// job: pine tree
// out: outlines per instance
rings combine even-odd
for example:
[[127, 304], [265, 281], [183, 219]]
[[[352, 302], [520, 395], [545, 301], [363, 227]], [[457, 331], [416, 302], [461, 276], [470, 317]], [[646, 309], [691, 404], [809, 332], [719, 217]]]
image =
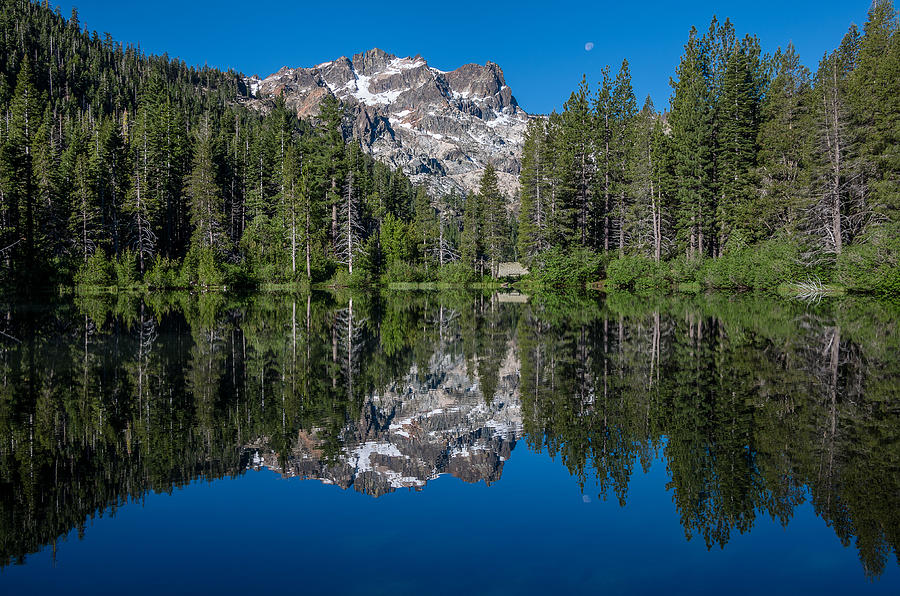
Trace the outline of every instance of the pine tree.
[[94, 132], [95, 137], [92, 144], [94, 149], [92, 157], [94, 169], [98, 176], [98, 191], [104, 229], [108, 244], [112, 254], [118, 256], [121, 251], [122, 227], [120, 220], [125, 195], [128, 191], [128, 154], [119, 124], [112, 117], [103, 120]]
[[735, 235], [744, 242], [754, 242], [763, 233], [759, 204], [756, 200], [755, 186], [752, 176], [756, 166], [759, 106], [761, 93], [758, 83], [759, 59], [759, 42], [748, 36], [739, 44], [734, 44], [731, 53], [727, 56], [716, 103], [717, 135], [717, 156], [716, 163], [718, 200], [716, 217], [718, 226], [718, 253]]
[[847, 82], [847, 97], [851, 112], [852, 129], [850, 136], [859, 173], [865, 178], [865, 200], [877, 214], [875, 221], [897, 221], [900, 217], [900, 126], [900, 26], [893, 2], [889, 0], [880, 0], [872, 3], [859, 45], [858, 58]]
[[60, 172], [60, 143], [54, 136], [53, 117], [47, 104], [41, 122], [33, 143], [33, 171], [35, 188], [36, 220], [36, 233], [37, 251], [42, 262], [49, 264], [50, 260], [61, 259], [64, 255], [64, 247], [62, 242], [66, 235], [67, 213], [63, 199], [64, 193]]
[[302, 156], [298, 148], [292, 142], [285, 151], [283, 168], [284, 184], [283, 198], [281, 204], [281, 216], [282, 224], [287, 233], [291, 278], [296, 278], [298, 270], [298, 255], [301, 250], [301, 242], [304, 246], [306, 257], [306, 277], [310, 278], [310, 253], [309, 231], [304, 225], [307, 213], [309, 200], [306, 179], [302, 172]]
[[339, 235], [338, 224], [338, 211], [341, 198], [340, 180], [344, 178], [342, 153], [344, 149], [344, 144], [342, 123], [343, 115], [342, 107], [334, 96], [328, 94], [321, 104], [319, 117], [324, 128], [323, 139], [324, 143], [323, 162], [327, 180], [326, 197], [325, 202], [331, 209], [331, 239], [334, 243]]
[[548, 237], [550, 246], [568, 247], [579, 234], [574, 225], [576, 219], [571, 199], [572, 195], [572, 162], [563, 130], [562, 118], [561, 114], [552, 113], [547, 123], [547, 140], [544, 144], [543, 161], [548, 167], [547, 203]]
[[823, 58], [816, 73], [813, 94], [815, 135], [817, 139], [813, 159], [812, 190], [813, 202], [809, 217], [810, 231], [818, 240], [813, 247], [814, 253], [840, 255], [853, 230], [859, 227], [860, 204], [857, 178], [851, 174], [855, 164], [850, 152], [850, 111], [847, 94], [848, 78], [855, 67], [858, 53], [859, 37], [858, 31], [854, 25], [845, 36], [839, 49]]
[[427, 268], [430, 260], [435, 254], [435, 247], [439, 234], [439, 224], [436, 212], [424, 187], [418, 187], [414, 203], [414, 217], [412, 231], [418, 254]]
[[670, 138], [665, 129], [662, 118], [656, 118], [653, 127], [651, 135], [652, 140], [651, 155], [651, 204], [656, 213], [654, 220], [655, 228], [654, 239], [655, 237], [654, 256], [659, 262], [663, 256], [668, 254], [674, 240], [672, 232], [673, 174], [673, 163]]
[[458, 227], [456, 219], [452, 213], [453, 207], [457, 200], [452, 192], [450, 196], [445, 198], [438, 207], [438, 229], [435, 248], [435, 256], [440, 267], [455, 261], [460, 257], [457, 247], [458, 233]]
[[570, 176], [569, 181], [570, 195], [568, 201], [575, 220], [572, 225], [576, 236], [570, 240], [585, 247], [595, 244], [595, 234], [592, 227], [594, 221], [593, 204], [593, 195], [595, 170], [593, 157], [594, 149], [594, 119], [591, 109], [590, 90], [584, 77], [578, 89], [572, 93], [565, 105], [560, 119], [561, 125], [560, 133], [563, 146], [562, 160], [564, 158]]
[[595, 118], [597, 123], [596, 130], [596, 160], [598, 165], [596, 197], [602, 196], [602, 207], [598, 207], [597, 219], [602, 218], [603, 224], [601, 238], [603, 250], [608, 252], [612, 235], [611, 222], [611, 206], [613, 198], [613, 169], [614, 161], [612, 155], [614, 122], [615, 116], [612, 102], [613, 86], [608, 65], [602, 70], [602, 78], [594, 105]]
[[619, 257], [623, 256], [626, 242], [626, 213], [631, 201], [633, 163], [638, 159], [636, 137], [636, 102], [631, 83], [631, 77], [628, 62], [624, 60], [614, 81], [610, 105], [610, 109], [612, 116], [610, 160], [611, 176], [610, 194], [614, 197], [618, 247]]
[[131, 132], [133, 156], [131, 160], [131, 177], [127, 193], [124, 200], [123, 211], [130, 233], [130, 243], [137, 255], [139, 272], [146, 272], [149, 263], [158, 252], [158, 220], [160, 205], [158, 194], [151, 191], [151, 180], [155, 173], [154, 159], [155, 153], [151, 145], [150, 114], [150, 106], [144, 106], [139, 112]]
[[19, 70], [15, 89], [10, 104], [10, 118], [4, 151], [5, 155], [4, 164], [6, 173], [3, 177], [5, 212], [9, 228], [14, 231], [6, 239], [2, 248], [7, 251], [12, 250], [11, 257], [23, 266], [20, 272], [27, 277], [35, 273], [36, 239], [36, 193], [33, 166], [34, 159], [33, 144], [40, 129], [43, 111], [42, 99], [34, 84], [30, 60], [26, 55]]
[[499, 188], [497, 175], [493, 165], [487, 164], [479, 183], [479, 193], [483, 222], [481, 227], [484, 238], [484, 245], [485, 257], [490, 261], [490, 273], [492, 277], [497, 277], [499, 263], [502, 257], [505, 246], [506, 232], [506, 216], [507, 212], [503, 195]]
[[551, 169], [552, 165], [546, 162], [547, 125], [543, 119], [534, 119], [528, 122], [523, 145], [522, 166], [520, 177], [520, 198], [518, 250], [524, 261], [529, 264], [533, 258], [547, 250], [550, 246], [551, 240], [549, 230], [550, 223], [548, 203]]
[[364, 215], [362, 211], [362, 200], [360, 188], [357, 184], [357, 169], [360, 150], [358, 145], [350, 143], [347, 147], [347, 170], [342, 199], [336, 210], [337, 216], [337, 234], [334, 244], [334, 252], [338, 262], [348, 267], [348, 271], [352, 276], [354, 269], [354, 263], [358, 254], [364, 245], [365, 237]]
[[761, 107], [761, 121], [758, 139], [759, 151], [759, 192], [756, 198], [759, 224], [767, 227], [767, 234], [771, 235], [782, 229], [793, 230], [799, 223], [800, 212], [806, 201], [808, 140], [811, 136], [809, 115], [810, 73], [801, 63], [793, 45], [789, 44], [783, 52], [780, 48], [773, 58], [774, 76], [768, 87], [764, 102]]
[[632, 131], [634, 142], [634, 152], [629, 164], [628, 178], [629, 186], [627, 193], [632, 199], [626, 209], [626, 215], [623, 228], [631, 249], [659, 261], [661, 256], [661, 225], [662, 212], [657, 179], [659, 164], [654, 135], [657, 131], [659, 116], [655, 111], [651, 98], [648, 96], [641, 111], [635, 116]]
[[689, 259], [694, 259], [708, 254], [710, 233], [713, 221], [712, 192], [713, 150], [710, 141], [713, 137], [711, 92], [707, 76], [709, 71], [708, 56], [696, 30], [692, 28], [677, 73], [677, 78], [671, 82], [674, 92], [671, 102], [669, 121], [671, 132], [671, 150], [674, 172], [675, 199], [677, 207], [675, 231], [679, 246]]
[[206, 253], [221, 255], [227, 251], [227, 237], [223, 220], [223, 202], [221, 190], [218, 185], [213, 157], [213, 146], [208, 115], [196, 133], [193, 150], [192, 169], [188, 180], [187, 195], [189, 199], [190, 221], [193, 228], [192, 246]]
[[69, 221], [69, 230], [74, 246], [74, 254], [84, 265], [89, 259], [99, 247], [101, 238], [100, 211], [97, 201], [97, 194], [93, 183], [94, 177], [86, 152], [80, 152], [75, 158], [74, 175], [71, 198], [72, 204], [72, 211]]
[[463, 227], [460, 245], [461, 260], [480, 275], [484, 275], [484, 258], [485, 244], [483, 206], [481, 193], [473, 193], [466, 196], [463, 214]]

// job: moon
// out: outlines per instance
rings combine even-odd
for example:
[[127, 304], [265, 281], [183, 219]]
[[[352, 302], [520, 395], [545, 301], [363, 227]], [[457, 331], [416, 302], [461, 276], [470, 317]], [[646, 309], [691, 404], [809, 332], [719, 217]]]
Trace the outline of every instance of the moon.
[[591, 51], [594, 47], [594, 43], [592, 42], [587, 42], [584, 47], [585, 49], [585, 51]]

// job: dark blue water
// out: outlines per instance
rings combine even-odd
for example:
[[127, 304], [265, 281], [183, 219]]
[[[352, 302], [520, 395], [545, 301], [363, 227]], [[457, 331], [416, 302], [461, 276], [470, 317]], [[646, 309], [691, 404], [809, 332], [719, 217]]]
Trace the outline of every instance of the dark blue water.
[[[100, 324], [51, 309], [38, 316], [58, 318], [52, 341], [5, 348], [2, 546], [13, 560], [0, 571], [2, 593], [409, 593], [689, 593], [693, 594], [900, 593], [896, 545], [898, 372], [888, 335], [826, 307], [791, 306], [767, 325], [787, 328], [767, 334], [721, 305], [718, 316], [694, 304], [612, 311], [602, 302], [586, 324], [584, 308], [565, 320], [545, 306], [471, 302], [447, 304], [433, 297], [392, 312], [392, 305], [365, 306], [348, 321], [347, 305], [327, 299], [311, 303], [308, 327], [305, 301], [256, 312], [258, 305], [224, 305], [199, 322], [183, 311], [155, 321], [153, 330], [110, 313]], [[44, 403], [38, 390], [30, 404], [25, 362], [45, 359], [30, 378], [46, 391], [62, 378], [58, 408]], [[87, 371], [89, 392], [70, 384]], [[766, 409], [789, 400], [791, 415]], [[766, 307], [747, 303], [738, 313]], [[406, 331], [399, 340], [387, 325]]]
[[673, 509], [664, 462], [657, 460], [648, 473], [633, 477], [627, 506], [583, 495], [564, 468], [545, 455], [519, 446], [504, 469], [502, 481], [488, 488], [484, 483], [469, 485], [447, 475], [430, 482], [422, 492], [402, 490], [377, 499], [310, 480], [285, 479], [269, 471], [250, 472], [235, 478], [194, 482], [170, 495], [156, 493], [109, 516], [93, 520], [82, 541], [72, 534], [57, 545], [56, 559], [48, 548], [29, 558], [28, 565], [5, 568], [1, 579], [11, 593], [48, 592], [228, 592], [345, 592], [379, 594], [426, 591], [432, 593], [521, 593], [602, 591], [606, 593], [783, 593], [855, 593], [896, 594], [900, 581], [897, 565], [891, 565], [876, 582], [867, 581], [852, 548], [844, 547], [808, 504], [796, 508], [786, 529], [766, 517], [759, 519], [751, 532], [733, 537], [726, 548], [707, 549], [701, 539], [688, 541]]

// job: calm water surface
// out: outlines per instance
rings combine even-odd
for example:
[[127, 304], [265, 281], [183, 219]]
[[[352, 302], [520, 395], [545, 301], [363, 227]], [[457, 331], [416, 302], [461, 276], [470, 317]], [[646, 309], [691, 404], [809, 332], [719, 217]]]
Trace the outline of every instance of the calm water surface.
[[379, 295], [258, 296], [237, 300], [216, 295], [78, 300], [53, 306], [2, 305], [0, 323], [0, 593], [306, 592], [547, 593], [900, 593], [900, 342], [897, 305], [852, 299], [809, 305], [762, 297], [588, 298], [386, 293]]

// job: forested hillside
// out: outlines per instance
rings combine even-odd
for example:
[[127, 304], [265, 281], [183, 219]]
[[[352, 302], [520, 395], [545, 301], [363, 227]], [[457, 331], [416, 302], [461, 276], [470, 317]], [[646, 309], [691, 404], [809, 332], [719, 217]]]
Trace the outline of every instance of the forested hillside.
[[558, 269], [598, 254], [597, 269], [608, 260], [607, 278], [610, 286], [648, 288], [690, 281], [716, 287], [773, 287], [781, 283], [808, 278], [834, 281], [858, 290], [900, 291], [900, 53], [897, 14], [890, 1], [874, 2], [862, 31], [852, 25], [837, 49], [822, 58], [815, 73], [803, 66], [792, 44], [770, 56], [762, 54], [757, 37], [739, 36], [731, 22], [713, 19], [706, 34], [691, 30], [678, 69], [671, 81], [673, 92], [668, 111], [659, 112], [648, 97], [640, 108], [632, 88], [627, 60], [615, 75], [607, 68], [596, 90], [584, 80], [559, 113], [531, 122], [524, 149], [518, 246], [522, 257], [533, 265]]
[[279, 102], [264, 115], [241, 105], [247, 93], [239, 73], [191, 67], [165, 56], [146, 56], [138, 50], [82, 29], [76, 13], [67, 20], [44, 4], [18, 0], [3, 3], [0, 12], [0, 147], [0, 243], [3, 285], [40, 286], [49, 281], [97, 286], [148, 284], [154, 288], [327, 277], [341, 261], [352, 270], [385, 218], [411, 219], [416, 192], [406, 177], [364, 156], [355, 144], [344, 144], [340, 106], [333, 102], [324, 107], [316, 130], [300, 121]]

